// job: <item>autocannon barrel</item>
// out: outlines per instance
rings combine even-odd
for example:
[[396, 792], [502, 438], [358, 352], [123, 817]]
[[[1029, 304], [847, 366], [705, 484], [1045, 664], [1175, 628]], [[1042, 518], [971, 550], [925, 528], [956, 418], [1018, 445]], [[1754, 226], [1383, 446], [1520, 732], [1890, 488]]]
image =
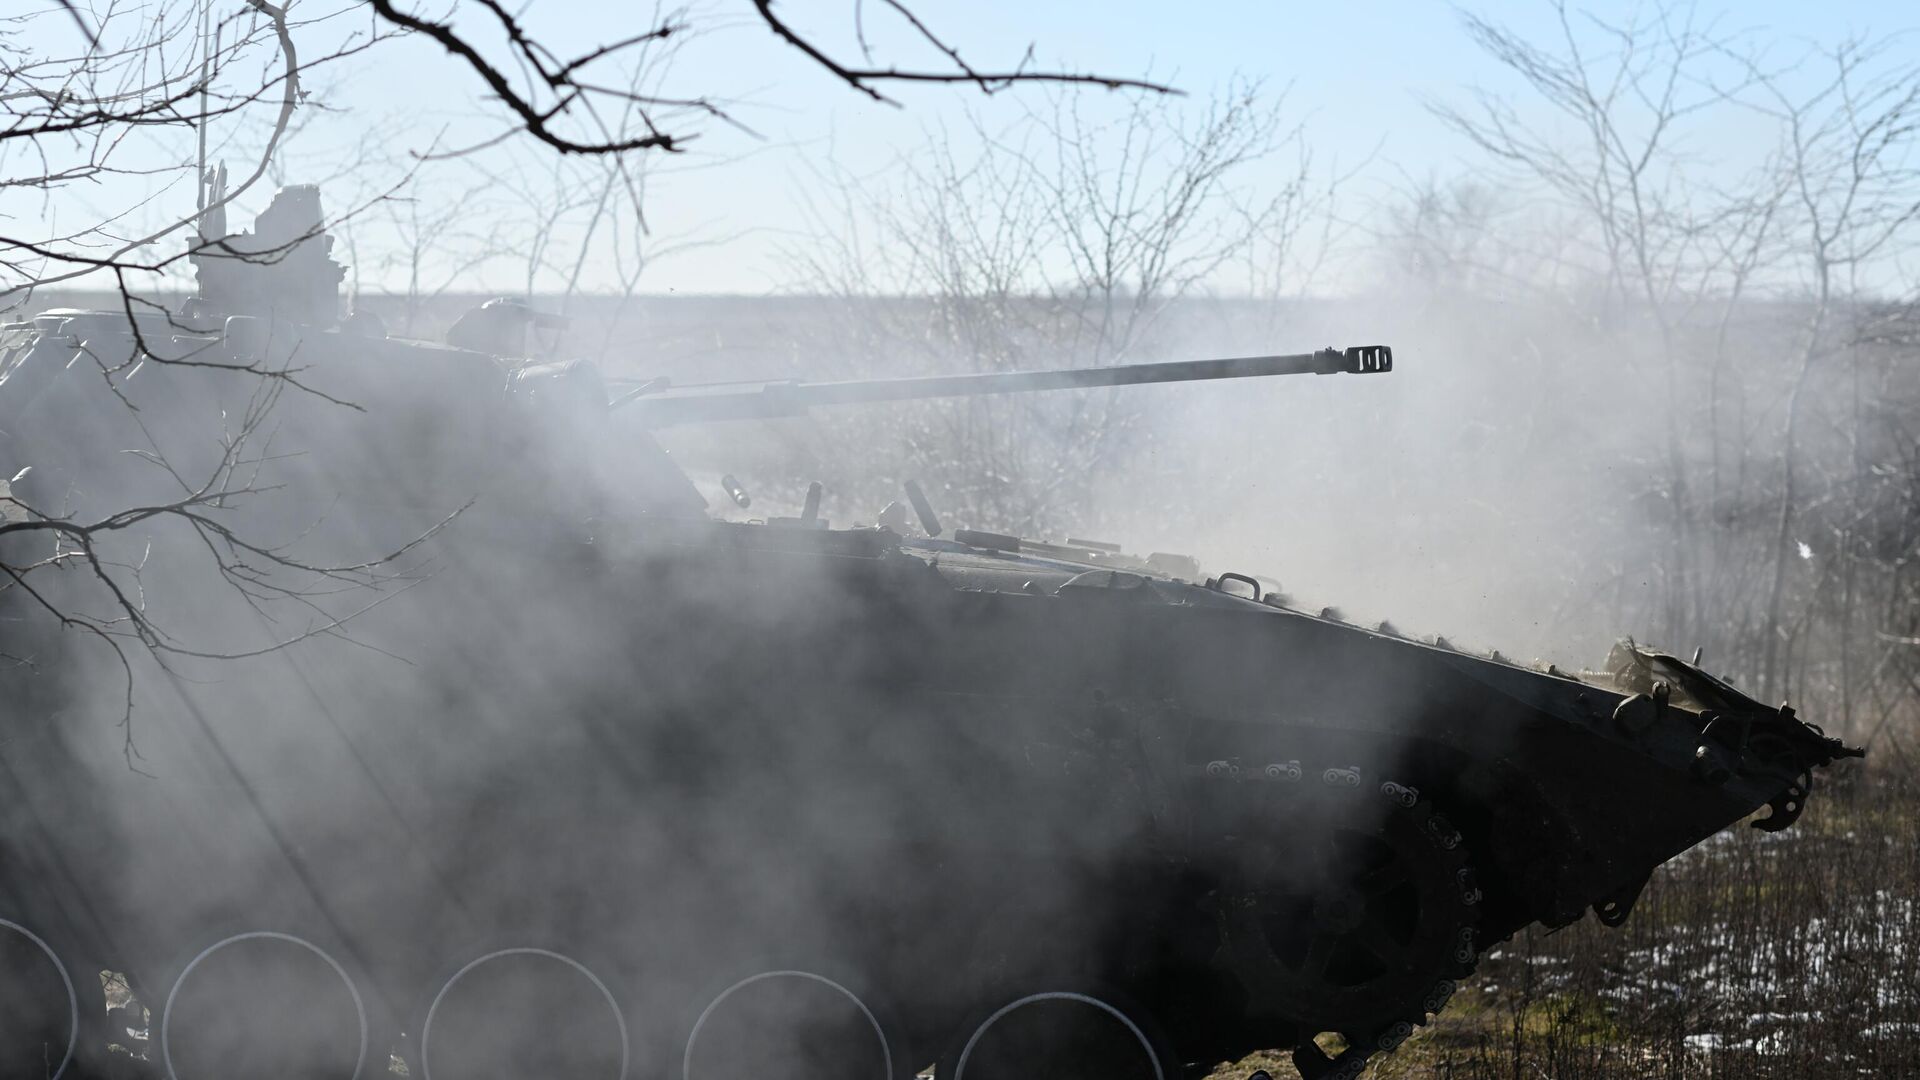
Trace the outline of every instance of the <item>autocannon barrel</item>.
[[792, 381], [704, 384], [674, 387], [655, 380], [614, 400], [613, 405], [631, 410], [648, 427], [803, 415], [810, 407], [1048, 390], [1299, 374], [1382, 373], [1392, 370], [1391, 348], [1376, 345], [1322, 350], [1310, 353], [1151, 363], [1119, 366], [819, 382]]

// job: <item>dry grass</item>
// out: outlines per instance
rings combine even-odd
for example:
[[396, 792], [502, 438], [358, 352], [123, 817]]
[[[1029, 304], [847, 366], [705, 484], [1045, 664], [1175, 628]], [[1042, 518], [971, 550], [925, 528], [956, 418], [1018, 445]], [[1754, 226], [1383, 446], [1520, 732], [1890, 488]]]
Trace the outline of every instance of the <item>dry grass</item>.
[[[1647, 1077], [1823, 1078], [1848, 1076], [1920, 1077], [1920, 782], [1895, 755], [1881, 753], [1872, 763], [1832, 769], [1796, 828], [1774, 835], [1743, 827], [1727, 831], [1674, 861], [1656, 875], [1625, 928], [1609, 931], [1590, 918], [1556, 933], [1529, 931], [1492, 950], [1447, 1012], [1391, 1056], [1377, 1058], [1365, 1075], [1373, 1079], [1443, 1077], [1453, 1080], [1640, 1080]], [[1238, 1079], [1264, 1067], [1280, 1080], [1297, 1075], [1285, 1055], [1257, 1055], [1214, 1074]]]

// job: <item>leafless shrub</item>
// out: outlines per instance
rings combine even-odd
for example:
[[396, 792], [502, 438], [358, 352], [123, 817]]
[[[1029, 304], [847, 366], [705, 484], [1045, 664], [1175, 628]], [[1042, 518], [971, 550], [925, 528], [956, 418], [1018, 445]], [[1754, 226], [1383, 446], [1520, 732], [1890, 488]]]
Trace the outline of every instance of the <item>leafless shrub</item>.
[[[1661, 411], [1663, 442], [1645, 461], [1651, 485], [1637, 502], [1667, 542], [1654, 566], [1659, 587], [1622, 620], [1660, 639], [1699, 646], [1764, 698], [1800, 694], [1834, 706], [1848, 732], [1864, 706], [1880, 724], [1890, 703], [1880, 686], [1908, 663], [1877, 638], [1905, 624], [1904, 614], [1863, 601], [1901, 591], [1902, 569], [1882, 556], [1904, 527], [1882, 480], [1903, 470], [1904, 427], [1874, 403], [1912, 400], [1900, 353], [1867, 328], [1899, 321], [1897, 253], [1910, 245], [1920, 189], [1915, 177], [1917, 73], [1891, 39], [1852, 40], [1781, 63], [1769, 61], [1748, 32], [1728, 30], [1692, 9], [1655, 8], [1617, 22], [1558, 5], [1558, 40], [1533, 42], [1477, 15], [1465, 16], [1467, 33], [1575, 133], [1569, 138], [1509, 98], [1477, 91], [1466, 104], [1436, 98], [1429, 108], [1485, 155], [1485, 181], [1415, 187], [1389, 231], [1414, 257], [1480, 275], [1486, 289], [1514, 289], [1599, 332], [1585, 353], [1654, 392], [1643, 400]], [[1730, 172], [1693, 156], [1689, 140], [1713, 125], [1758, 117], [1774, 125], [1778, 147], [1751, 168]], [[1510, 201], [1497, 221], [1481, 193], [1505, 181], [1534, 205]]]
[[[904, 162], [895, 183], [862, 184], [847, 175], [828, 178], [838, 205], [815, 207], [828, 237], [796, 252], [799, 278], [835, 297], [850, 335], [819, 351], [845, 356], [846, 368], [871, 374], [1087, 366], [1146, 359], [1164, 346], [1168, 313], [1183, 300], [1199, 296], [1229, 263], [1255, 263], [1272, 292], [1297, 286], [1294, 241], [1309, 206], [1322, 199], [1300, 129], [1287, 123], [1284, 99], [1241, 84], [1189, 114], [1138, 101], [1115, 116], [1095, 116], [1068, 94], [1001, 131], [976, 120], [965, 132], [933, 132], [923, 153]], [[850, 420], [840, 431], [838, 458], [858, 445], [887, 455], [885, 471], [919, 476], [939, 487], [948, 506], [974, 525], [1028, 533], [1099, 522], [1090, 477], [1115, 468], [1140, 433], [1137, 413], [1119, 395], [1077, 394], [1070, 401], [980, 399], [884, 414], [878, 428]]]

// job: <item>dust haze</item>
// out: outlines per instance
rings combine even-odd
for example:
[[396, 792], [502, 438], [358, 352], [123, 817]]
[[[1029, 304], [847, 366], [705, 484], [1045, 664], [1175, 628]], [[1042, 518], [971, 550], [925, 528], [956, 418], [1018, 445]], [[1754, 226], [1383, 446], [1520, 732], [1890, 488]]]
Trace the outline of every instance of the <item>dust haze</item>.
[[[1621, 639], [1715, 670], [1763, 730], [1804, 717], [1874, 750], [1911, 731], [1919, 592], [1913, 241], [1920, 235], [1919, 77], [1888, 36], [1785, 47], [1681, 12], [1596, 14], [1540, 39], [1464, 13], [1459, 37], [1506, 81], [1408, 102], [1462, 148], [1453, 162], [1337, 161], [1316, 149], [1328, 102], [1257, 71], [1204, 84], [1029, 66], [983, 75], [895, 4], [967, 111], [928, 122], [878, 171], [807, 145], [790, 180], [801, 212], [778, 240], [779, 289], [727, 296], [665, 295], [676, 251], [737, 243], [723, 223], [689, 238], [653, 172], [687, 134], [735, 132], [729, 100], [676, 91], [679, 13], [629, 43], [617, 88], [521, 37], [503, 13], [478, 52], [448, 47], [446, 78], [540, 72], [489, 86], [506, 134], [331, 162], [315, 129], [330, 67], [457, 24], [352, 4], [305, 23], [268, 4], [167, 5], [149, 25], [71, 5], [23, 19], [94, 41], [77, 61], [31, 44], [5, 72], [7, 208], [0, 359], [0, 919], [12, 920], [0, 1022], [30, 1028], [0, 1075], [53, 1076], [73, 1030], [73, 1075], [900, 1076], [965, 1059], [1001, 1004], [1044, 989], [1110, 999], [1147, 1055], [1109, 1033], [1081, 1066], [1111, 1076], [1172, 1060], [1195, 1076], [1249, 1053], [1339, 1035], [1298, 1067], [1357, 1071], [1443, 1009], [1492, 940], [1638, 897], [1654, 867], [1700, 840], [1649, 804], [1489, 850], [1562, 785], [1586, 815], [1607, 785], [1540, 748], [1540, 729], [1589, 670], [1605, 706], [1652, 699], [1603, 670]], [[1220, 974], [1251, 874], [1292, 860], [1319, 827], [1410, 840], [1439, 883], [1419, 919], [1457, 915], [1374, 1005], [1255, 1028], [1260, 989]], [[799, 416], [645, 428], [606, 406], [711, 383], [862, 380], [1393, 347], [1394, 370], [829, 406]], [[1307, 807], [1272, 840], [1240, 842], [1274, 803], [1180, 798], [1196, 769], [1304, 771], [1308, 783], [1383, 790], [1397, 810]], [[1672, 804], [1718, 827], [1780, 800], [1771, 761], [1708, 793], [1710, 709], [1699, 728], [1635, 745], [1703, 755]], [[1156, 616], [1107, 595], [1019, 622], [1008, 604], [1083, 589], [1095, 567], [1199, 588]], [[856, 64], [867, 34], [822, 46], [763, 4], [756, 16], [850, 92], [892, 92], [900, 67]], [[96, 116], [43, 92], [51, 70], [101, 93], [196, 42], [139, 90], [171, 104]], [[1250, 577], [1269, 605], [1320, 618], [1247, 636], [1228, 573]], [[1461, 701], [1490, 718], [1467, 750], [1342, 731], [1447, 730]], [[1468, 657], [1536, 667], [1555, 679], [1466, 692]], [[196, 100], [159, 181], [138, 136]], [[128, 207], [74, 233], [89, 177]], [[1354, 659], [1383, 638], [1434, 644], [1401, 667]], [[1030, 562], [1006, 563], [957, 529], [1021, 538]], [[908, 482], [925, 490], [943, 536], [909, 505]], [[1606, 845], [1642, 829], [1645, 866]], [[1639, 762], [1608, 743], [1592, 769]], [[421, 135], [386, 115], [366, 130]]]

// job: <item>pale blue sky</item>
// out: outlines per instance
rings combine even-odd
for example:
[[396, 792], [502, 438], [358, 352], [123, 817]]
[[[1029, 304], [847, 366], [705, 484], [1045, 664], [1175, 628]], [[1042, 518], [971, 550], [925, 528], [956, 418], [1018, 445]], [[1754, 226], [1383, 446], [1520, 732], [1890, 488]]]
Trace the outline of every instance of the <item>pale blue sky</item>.
[[[1376, 157], [1356, 196], [1403, 175], [1457, 171], [1463, 148], [1420, 104], [1422, 96], [1457, 97], [1470, 85], [1506, 86], [1462, 32], [1458, 7], [1436, 2], [1361, 0], [1346, 3], [1248, 2], [1191, 3], [919, 0], [915, 11], [983, 68], [1016, 61], [1031, 42], [1040, 60], [1080, 70], [1166, 79], [1200, 98], [1238, 75], [1292, 88], [1289, 100], [1323, 165]], [[904, 109], [869, 103], [772, 37], [741, 0], [701, 0], [693, 21], [706, 29], [687, 46], [663, 88], [671, 93], [719, 95], [761, 138], [708, 123], [694, 153], [663, 166], [647, 207], [661, 240], [687, 233], [736, 238], [661, 261], [649, 270], [645, 291], [760, 292], [787, 283], [778, 251], [797, 214], [794, 192], [828, 159], [855, 172], [873, 172], [921, 144], [929, 127], [960, 124], [969, 108], [991, 123], [1019, 115], [1025, 90], [987, 99], [962, 87], [898, 89]], [[425, 147], [451, 123], [454, 133], [485, 131], [479, 81], [426, 41], [391, 42], [353, 65], [353, 78], [329, 97], [345, 114], [315, 118], [301, 140], [306, 153], [326, 160], [366, 121], [382, 119], [394, 157]], [[1697, 7], [1698, 17], [1748, 31], [1782, 60], [1813, 42], [1920, 27], [1920, 8], [1908, 0], [1755, 0]], [[649, 6], [592, 0], [528, 0], [525, 19], [560, 50], [633, 32], [649, 16]], [[785, 0], [778, 9], [841, 55], [853, 59], [852, 0]], [[1544, 0], [1482, 0], [1464, 6], [1537, 38], [1556, 34], [1553, 10]], [[869, 35], [888, 57], [932, 65], [878, 3], [865, 4]], [[1650, 5], [1603, 0], [1590, 9], [1614, 20], [1651, 11]], [[1738, 153], [1741, 131], [1709, 133], [1728, 142], [1704, 153]], [[41, 19], [35, 31], [72, 32], [65, 24]], [[289, 163], [289, 173], [319, 166], [312, 156]], [[304, 0], [310, 13], [343, 0]]]
[[[1175, 4], [1119, 0], [1098, 3], [1020, 0], [927, 1], [915, 9], [977, 65], [1015, 61], [1028, 45], [1076, 70], [1160, 76], [1201, 98], [1237, 74], [1291, 87], [1290, 103], [1307, 122], [1313, 150], [1324, 164], [1358, 162], [1377, 152], [1373, 172], [1384, 182], [1400, 174], [1453, 171], [1463, 148], [1420, 106], [1420, 95], [1449, 96], [1474, 83], [1504, 85], [1464, 34], [1456, 5], [1422, 0], [1357, 0], [1335, 3], [1278, 0]], [[809, 161], [831, 156], [858, 172], [872, 170], [919, 145], [928, 126], [957, 123], [968, 108], [991, 120], [1018, 115], [1020, 92], [987, 101], [963, 88], [900, 90], [904, 110], [871, 104], [807, 62], [752, 22], [700, 42], [681, 59], [676, 87], [708, 89], [741, 99], [739, 115], [767, 138], [765, 143], [716, 127], [703, 140], [706, 155], [751, 154], [750, 158], [663, 182], [649, 210], [663, 233], [679, 222], [726, 222], [726, 229], [761, 229], [720, 249], [695, 251], [658, 264], [649, 290], [752, 291], [781, 284], [783, 271], [772, 254], [778, 230], [793, 220], [792, 187], [809, 182]], [[1895, 0], [1756, 0], [1696, 9], [1728, 30], [1749, 29], [1784, 59], [1814, 41], [1920, 26], [1920, 6]], [[824, 41], [853, 56], [848, 0], [787, 0], [782, 10], [816, 28]], [[1495, 0], [1467, 6], [1532, 36], [1556, 34], [1555, 12], [1542, 0]], [[581, 25], [622, 25], [626, 5], [563, 0], [535, 0], [530, 14], [558, 31], [578, 13]], [[920, 58], [890, 26], [880, 5], [867, 3], [868, 32], [893, 55]], [[1648, 4], [1601, 2], [1592, 9], [1613, 20], [1651, 11]]]

